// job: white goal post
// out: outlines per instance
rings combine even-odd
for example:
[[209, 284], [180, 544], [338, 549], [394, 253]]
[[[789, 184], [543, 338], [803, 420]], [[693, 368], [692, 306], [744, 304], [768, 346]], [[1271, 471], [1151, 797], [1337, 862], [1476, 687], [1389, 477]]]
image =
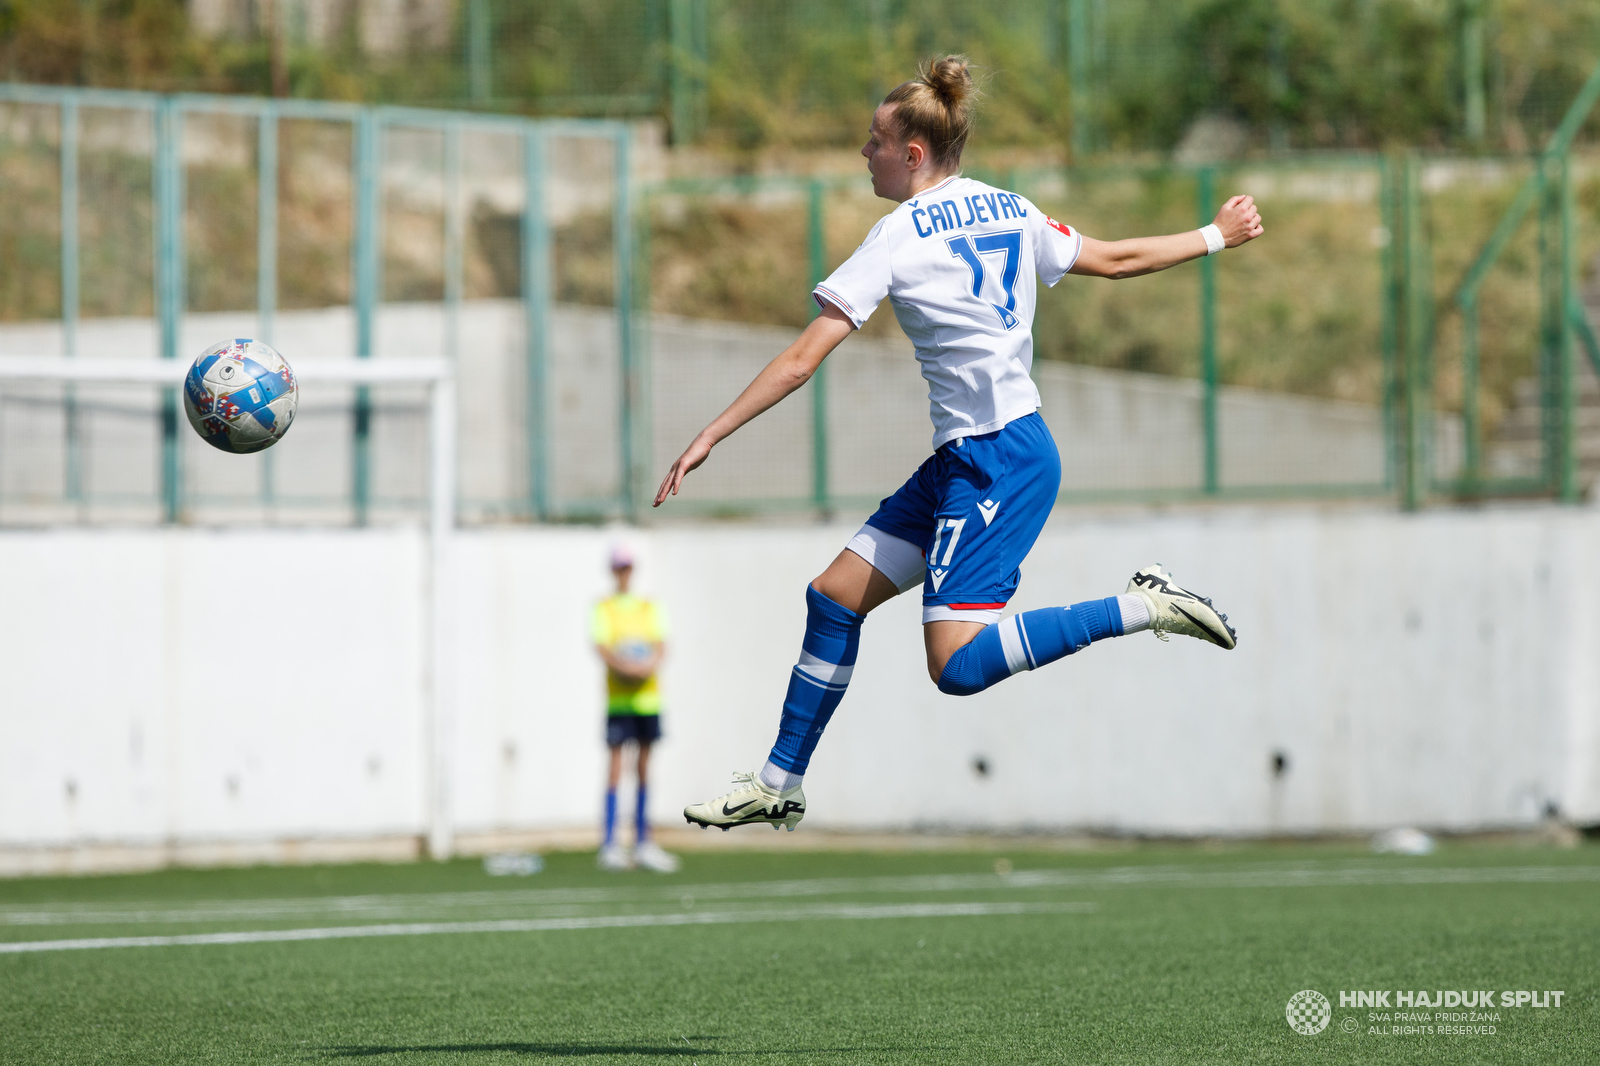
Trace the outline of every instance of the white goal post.
[[[429, 431], [428, 550], [425, 559], [425, 753], [427, 780], [427, 841], [429, 854], [436, 859], [448, 859], [454, 852], [451, 779], [454, 721], [451, 699], [454, 681], [447, 614], [450, 608], [451, 544], [456, 524], [456, 393], [454, 364], [448, 359], [369, 360], [365, 359], [306, 359], [291, 364], [298, 384], [332, 383], [361, 385], [412, 384], [429, 388]], [[134, 360], [22, 356], [0, 358], [0, 387], [9, 382], [48, 383], [143, 384], [180, 388], [191, 363], [179, 360]]]

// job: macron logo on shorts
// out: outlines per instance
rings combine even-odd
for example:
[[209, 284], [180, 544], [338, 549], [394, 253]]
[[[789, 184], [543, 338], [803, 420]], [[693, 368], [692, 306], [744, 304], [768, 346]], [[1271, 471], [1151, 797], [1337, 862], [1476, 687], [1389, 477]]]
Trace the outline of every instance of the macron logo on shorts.
[[991, 500], [985, 500], [977, 505], [983, 518], [986, 528], [990, 525], [998, 509], [999, 502]]

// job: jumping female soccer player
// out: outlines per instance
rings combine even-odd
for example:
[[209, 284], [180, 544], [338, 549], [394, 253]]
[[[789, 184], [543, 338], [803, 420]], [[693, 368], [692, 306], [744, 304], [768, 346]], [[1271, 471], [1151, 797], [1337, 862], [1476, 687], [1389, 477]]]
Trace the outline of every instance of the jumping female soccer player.
[[1102, 243], [1046, 216], [1024, 197], [959, 176], [974, 87], [964, 57], [946, 56], [923, 66], [918, 78], [893, 89], [875, 112], [864, 149], [876, 194], [901, 205], [875, 225], [853, 256], [812, 293], [822, 312], [673, 463], [654, 498], [659, 507], [726, 437], [803, 385], [826, 357], [888, 297], [929, 384], [934, 453], [897, 492], [885, 500], [829, 567], [807, 588], [808, 620], [798, 663], [792, 671], [775, 746], [760, 771], [736, 774], [732, 793], [684, 809], [688, 822], [707, 827], [762, 823], [794, 829], [806, 810], [801, 784], [813, 751], [850, 681], [865, 615], [899, 593], [921, 584], [927, 670], [942, 692], [973, 695], [1020, 671], [1036, 669], [1098, 640], [1150, 629], [1162, 639], [1175, 632], [1233, 649], [1236, 633], [1208, 600], [1180, 587], [1157, 564], [1136, 571], [1124, 595], [1001, 617], [1020, 580], [1020, 568], [1058, 497], [1060, 461], [1030, 375], [1037, 275], [1052, 287], [1067, 273], [1117, 279], [1147, 274], [1240, 245], [1262, 234], [1262, 223], [1250, 196], [1230, 197], [1209, 226], [1185, 233]]

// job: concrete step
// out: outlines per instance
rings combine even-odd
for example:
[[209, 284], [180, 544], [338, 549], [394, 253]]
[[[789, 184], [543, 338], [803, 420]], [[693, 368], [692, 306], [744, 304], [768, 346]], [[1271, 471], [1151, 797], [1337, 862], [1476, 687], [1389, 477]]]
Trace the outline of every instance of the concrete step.
[[[1537, 473], [1542, 462], [1543, 432], [1542, 389], [1538, 377], [1527, 377], [1514, 382], [1512, 393], [1513, 406], [1507, 411], [1486, 443], [1486, 466], [1492, 470], [1517, 465], [1529, 473]], [[1576, 361], [1575, 448], [1580, 477], [1587, 481], [1600, 472], [1600, 380], [1585, 353], [1579, 350]], [[1582, 293], [1584, 309], [1592, 328], [1600, 334], [1600, 271], [1596, 271], [1596, 281]], [[1596, 257], [1596, 266], [1600, 269], [1600, 257]]]
[[[1524, 441], [1522, 442], [1494, 442], [1487, 447], [1488, 454], [1512, 456], [1535, 462], [1541, 461], [1542, 451], [1542, 443], [1537, 441]], [[1600, 447], [1591, 446], [1585, 447], [1580, 443], [1577, 456], [1580, 466], [1587, 467], [1592, 465], [1600, 467]]]
[[[1513, 387], [1513, 407], [1539, 407], [1541, 402], [1541, 387], [1537, 378], [1525, 378], [1517, 381]], [[1595, 405], [1600, 407], [1600, 381], [1591, 372], [1577, 375], [1577, 398], [1580, 406]]]
[[[1543, 431], [1542, 413], [1536, 410], [1516, 409], [1506, 415], [1498, 424], [1493, 434], [1495, 440], [1516, 440], [1540, 435]], [[1575, 413], [1575, 427], [1579, 438], [1595, 437], [1600, 440], [1600, 407], [1578, 409]]]

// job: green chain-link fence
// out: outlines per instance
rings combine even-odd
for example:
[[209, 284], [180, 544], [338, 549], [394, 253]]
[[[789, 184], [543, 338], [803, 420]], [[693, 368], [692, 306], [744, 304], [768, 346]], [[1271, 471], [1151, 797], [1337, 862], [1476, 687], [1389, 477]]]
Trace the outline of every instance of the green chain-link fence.
[[[183, 358], [233, 330], [262, 331], [296, 355], [451, 355], [462, 369], [463, 514], [475, 521], [637, 514], [665, 464], [811, 317], [810, 286], [844, 259], [886, 208], [859, 179], [747, 178], [632, 185], [627, 126], [223, 97], [177, 97], [6, 86], [0, 95], [0, 172], [13, 196], [0, 221], [7, 266], [0, 294], [0, 353]], [[1070, 277], [1040, 297], [1034, 370], [1065, 461], [1063, 501], [1391, 495], [1415, 507], [1430, 498], [1539, 493], [1575, 498], [1600, 465], [1600, 359], [1591, 328], [1600, 180], [1594, 157], [1569, 149], [1600, 88], [1597, 73], [1541, 156], [1303, 155], [1211, 166], [971, 169], [1098, 238], [1194, 228], [1233, 190], [1257, 196], [1269, 235], [1250, 247], [1149, 278], [1113, 283]], [[286, 444], [246, 461], [210, 455], [180, 429], [170, 398], [87, 387], [0, 392], [0, 521], [103, 519], [358, 521], [413, 512], [421, 496], [420, 396], [329, 392], [312, 399]], [[674, 511], [721, 514], [866, 508], [898, 485], [927, 451], [926, 397], [906, 343], [884, 307], [803, 393], [720, 447]]]

